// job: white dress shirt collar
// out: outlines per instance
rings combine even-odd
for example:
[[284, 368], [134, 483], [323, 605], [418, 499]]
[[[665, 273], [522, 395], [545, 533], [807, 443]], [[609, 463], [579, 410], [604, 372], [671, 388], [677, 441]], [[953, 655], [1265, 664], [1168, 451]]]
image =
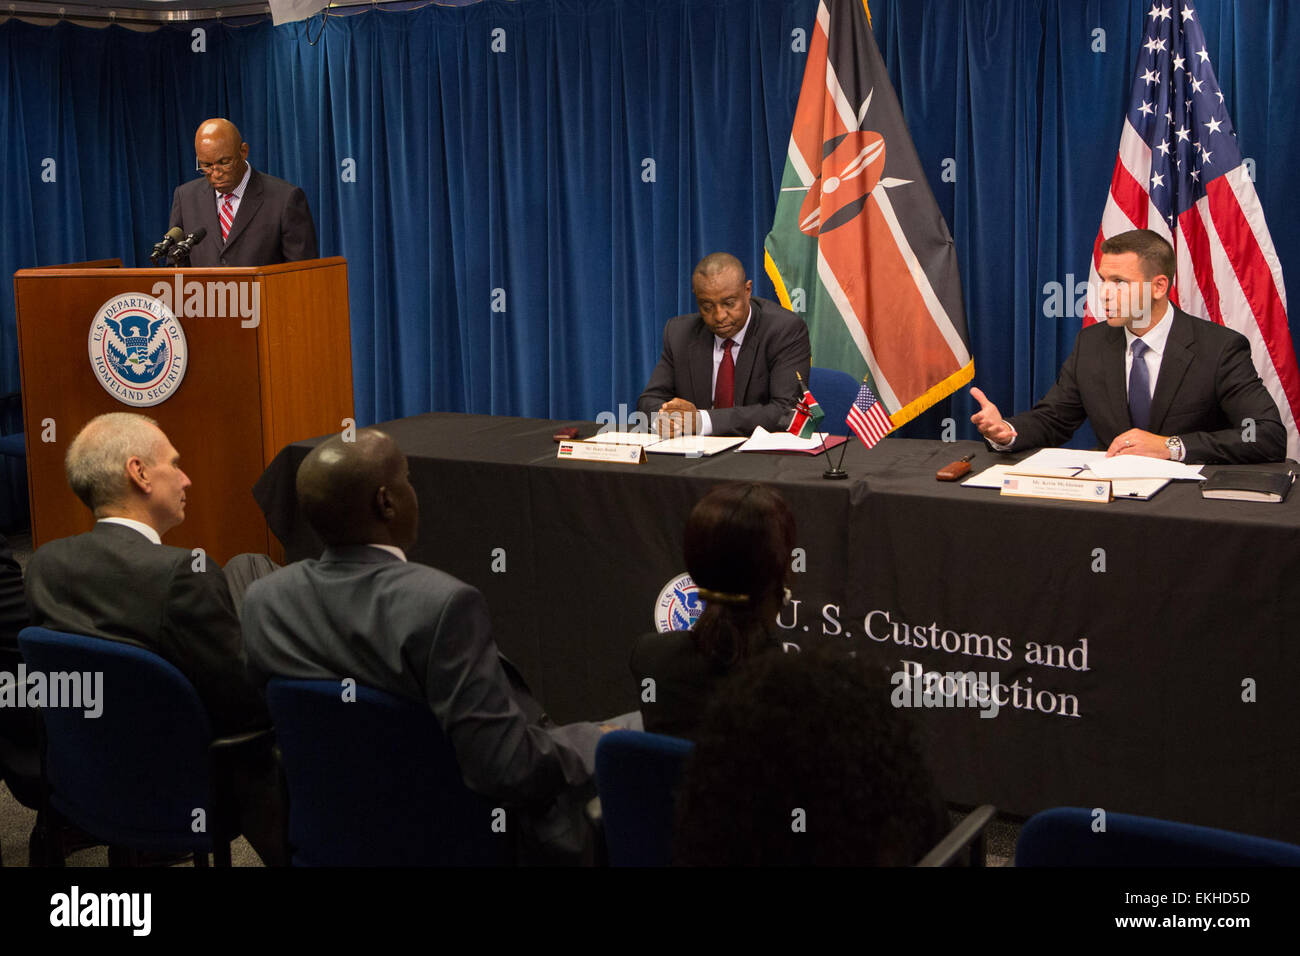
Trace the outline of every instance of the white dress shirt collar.
[[1126, 349], [1131, 352], [1133, 342], [1140, 338], [1146, 346], [1158, 356], [1162, 357], [1166, 346], [1175, 313], [1171, 303], [1167, 305], [1165, 314], [1159, 322], [1142, 336], [1136, 336], [1126, 325], [1124, 329]]
[[135, 530], [155, 544], [161, 546], [161, 538], [157, 531], [150, 525], [130, 518], [113, 516], [99, 519], [99, 523], [109, 523], [121, 525]]
[[380, 549], [393, 555], [403, 562], [407, 562], [406, 556], [403, 550], [396, 546], [384, 544], [372, 543], [366, 546]]

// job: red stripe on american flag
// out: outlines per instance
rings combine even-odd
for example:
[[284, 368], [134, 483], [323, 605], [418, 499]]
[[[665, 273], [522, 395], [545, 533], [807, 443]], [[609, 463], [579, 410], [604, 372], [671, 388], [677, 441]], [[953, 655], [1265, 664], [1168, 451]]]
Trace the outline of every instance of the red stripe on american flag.
[[[1194, 266], [1194, 279], [1201, 293], [1209, 319], [1220, 325], [1224, 325], [1218, 288], [1214, 278], [1213, 261], [1209, 237], [1197, 206], [1193, 206], [1185, 211], [1178, 219], [1179, 228], [1183, 236], [1185, 246]], [[1170, 295], [1175, 304], [1180, 304]]]
[[859, 438], [866, 448], [871, 448], [893, 430], [893, 423], [883, 409], [880, 403], [876, 402], [872, 405], [867, 413], [863, 413], [856, 405], [852, 406], [847, 417], [847, 424]]
[[1148, 194], [1141, 184], [1136, 181], [1122, 162], [1117, 159], [1113, 172], [1110, 193], [1125, 216], [1139, 228], [1146, 228], [1148, 220], [1149, 204]]
[[1210, 216], [1263, 337], [1284, 390], [1293, 409], [1300, 407], [1300, 383], [1285, 309], [1273, 280], [1273, 276], [1257, 240], [1225, 175], [1217, 178], [1207, 185]]

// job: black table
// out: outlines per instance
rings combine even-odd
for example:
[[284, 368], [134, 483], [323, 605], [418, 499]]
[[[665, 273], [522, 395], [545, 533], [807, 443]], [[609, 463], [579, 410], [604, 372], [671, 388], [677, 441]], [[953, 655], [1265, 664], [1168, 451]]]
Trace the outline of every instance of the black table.
[[[776, 485], [795, 512], [805, 563], [779, 623], [792, 642], [843, 641], [893, 673], [912, 665], [934, 672], [996, 673], [1006, 705], [990, 720], [971, 707], [916, 709], [944, 795], [953, 803], [989, 803], [1021, 816], [1061, 804], [1168, 817], [1300, 842], [1300, 586], [1300, 493], [1281, 505], [1204, 501], [1193, 483], [1174, 483], [1149, 501], [1119, 500], [1106, 505], [1011, 498], [933, 480], [939, 466], [975, 451], [974, 470], [1012, 460], [974, 444], [889, 439], [868, 452], [852, 441], [844, 464], [849, 481], [824, 481], [822, 460], [799, 456], [725, 453], [703, 460], [653, 455], [641, 466], [557, 461], [551, 435], [566, 424], [594, 433], [594, 424], [431, 413], [382, 425], [408, 454], [421, 505], [420, 541], [410, 556], [450, 572], [482, 590], [492, 610], [495, 637], [558, 720], [593, 719], [636, 708], [638, 686], [627, 664], [632, 639], [652, 629], [660, 591], [685, 571], [681, 554], [684, 523], [693, 504], [716, 483], [742, 478]], [[298, 515], [292, 478], [312, 440], [284, 448], [254, 491], [290, 560], [318, 555], [321, 546]]]

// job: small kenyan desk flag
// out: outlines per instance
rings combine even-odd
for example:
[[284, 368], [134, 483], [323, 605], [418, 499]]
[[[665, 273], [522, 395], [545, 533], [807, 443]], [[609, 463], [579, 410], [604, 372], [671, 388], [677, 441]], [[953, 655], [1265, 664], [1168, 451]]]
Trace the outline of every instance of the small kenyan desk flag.
[[806, 389], [802, 398], [795, 406], [794, 416], [788, 428], [789, 432], [801, 438], [809, 438], [820, 429], [820, 424], [824, 417], [824, 412], [810, 391]]

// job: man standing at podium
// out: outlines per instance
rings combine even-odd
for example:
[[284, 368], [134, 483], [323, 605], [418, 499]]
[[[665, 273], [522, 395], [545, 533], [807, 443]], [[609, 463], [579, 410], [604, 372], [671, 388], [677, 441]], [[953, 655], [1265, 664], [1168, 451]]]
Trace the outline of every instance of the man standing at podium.
[[169, 227], [180, 227], [186, 235], [204, 227], [208, 234], [191, 250], [190, 263], [193, 267], [258, 266], [318, 258], [316, 231], [304, 192], [297, 186], [255, 170], [247, 162], [249, 147], [231, 121], [219, 118], [205, 121], [195, 133], [196, 168], [203, 176], [175, 189]]

